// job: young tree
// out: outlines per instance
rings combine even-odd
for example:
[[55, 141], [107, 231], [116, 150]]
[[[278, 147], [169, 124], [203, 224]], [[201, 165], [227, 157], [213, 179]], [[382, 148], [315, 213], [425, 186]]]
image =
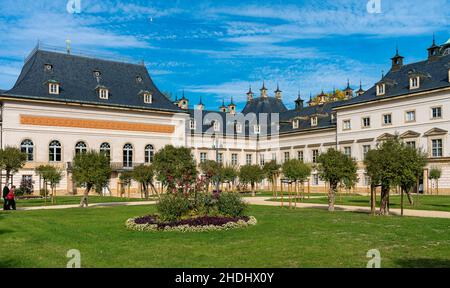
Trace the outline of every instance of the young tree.
[[401, 155], [402, 145], [399, 138], [395, 136], [395, 138], [386, 140], [379, 144], [376, 149], [369, 151], [366, 155], [364, 162], [367, 174], [371, 179], [372, 190], [374, 191], [374, 187], [381, 186], [381, 194], [380, 215], [389, 215], [389, 195], [390, 189], [396, 186], [397, 174], [400, 169], [401, 162], [399, 160], [399, 155]]
[[185, 194], [191, 189], [196, 180], [197, 173], [196, 164], [191, 154], [191, 149], [183, 147], [175, 147], [171, 145], [167, 145], [155, 154], [153, 165], [158, 180], [162, 182], [163, 185], [167, 187], [168, 192], [174, 193], [177, 192]]
[[310, 176], [312, 170], [310, 166], [297, 159], [292, 159], [290, 160], [285, 162], [282, 166], [282, 171], [284, 176], [290, 180], [295, 182], [295, 188], [297, 199], [298, 197], [298, 183], [299, 181], [302, 185], [302, 191], [303, 189], [303, 184], [306, 179]]
[[152, 165], [140, 165], [136, 167], [135, 167], [132, 173], [132, 176], [135, 181], [139, 182], [142, 186], [145, 198], [148, 199], [149, 195], [149, 187], [153, 187], [153, 191], [157, 191], [154, 189], [153, 182], [154, 174], [154, 170]]
[[319, 155], [318, 160], [318, 167], [319, 177], [323, 180], [329, 182], [329, 190], [328, 195], [329, 211], [334, 211], [335, 196], [338, 188], [339, 182], [347, 187], [352, 187], [357, 180], [357, 167], [356, 163], [352, 158], [333, 148], [331, 148], [325, 153]]
[[95, 189], [97, 192], [101, 192], [103, 187], [108, 183], [111, 173], [110, 161], [104, 154], [96, 151], [87, 151], [89, 152], [77, 154], [73, 161], [73, 178], [76, 184], [80, 187], [86, 187], [82, 198], [80, 202], [80, 207], [88, 207], [88, 196], [91, 189]]
[[121, 197], [124, 197], [121, 195], [125, 194], [125, 186], [127, 189], [128, 193], [128, 197], [129, 199], [131, 182], [133, 178], [133, 171], [131, 170], [120, 172], [119, 179], [121, 183], [121, 191], [119, 191]]
[[255, 184], [263, 180], [264, 178], [264, 174], [262, 170], [259, 165], [243, 165], [245, 166], [241, 166], [239, 173], [239, 181], [242, 183], [251, 185], [252, 195], [254, 198], [255, 194]]
[[438, 196], [439, 193], [439, 179], [441, 178], [442, 170], [440, 168], [434, 167], [430, 169], [428, 178], [432, 181], [435, 181], [436, 185], [436, 190]]
[[57, 184], [59, 184], [63, 176], [63, 172], [60, 169], [53, 166], [48, 166], [48, 168], [44, 170], [45, 178], [47, 183], [50, 184], [51, 189], [52, 193], [52, 204], [56, 204], [56, 188]]
[[220, 181], [221, 176], [220, 175], [222, 166], [221, 165], [221, 164], [213, 160], [207, 160], [205, 161], [200, 163], [199, 166], [200, 171], [202, 172], [205, 178], [207, 189], [208, 191], [210, 186], [211, 182], [215, 183], [219, 181]]
[[25, 165], [26, 159], [26, 154], [21, 152], [18, 148], [8, 146], [3, 149], [0, 149], [0, 169], [5, 170], [6, 174], [6, 179], [5, 186], [9, 183], [11, 176], [15, 174], [20, 169]]
[[263, 171], [266, 178], [267, 179], [268, 179], [271, 184], [272, 192], [274, 197], [276, 198], [277, 196], [276, 186], [277, 178], [279, 177], [280, 171], [281, 166], [274, 160], [265, 163], [263, 167]]
[[231, 190], [231, 185], [233, 185], [238, 175], [238, 173], [235, 167], [233, 166], [225, 166], [221, 168], [221, 180], [227, 183], [228, 183], [228, 190]]
[[404, 203], [403, 198], [405, 192], [411, 205], [413, 203], [412, 198], [410, 194], [411, 189], [418, 183], [419, 175], [423, 173], [424, 168], [427, 164], [427, 158], [426, 154], [417, 149], [405, 145], [402, 141], [401, 146], [401, 152], [398, 156], [399, 160], [399, 169], [397, 172], [396, 183], [401, 189], [401, 215], [403, 216]]

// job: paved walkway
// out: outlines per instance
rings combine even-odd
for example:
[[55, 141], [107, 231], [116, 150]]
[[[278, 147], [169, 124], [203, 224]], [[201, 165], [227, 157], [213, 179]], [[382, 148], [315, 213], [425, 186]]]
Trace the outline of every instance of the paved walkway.
[[[404, 216], [439, 218], [445, 218], [450, 219], [450, 212], [423, 210], [416, 210], [404, 209]], [[155, 204], [155, 201], [139, 201], [135, 202], [120, 202], [98, 203], [89, 204], [89, 207], [102, 207], [125, 206], [134, 206]], [[244, 198], [250, 205], [277, 206], [281, 206], [281, 202], [271, 201], [266, 201], [273, 198], [271, 197], [246, 197]], [[24, 207], [18, 207], [17, 210], [25, 211], [36, 210], [50, 210], [59, 209], [78, 208], [79, 204], [73, 204], [71, 205], [64, 205]], [[343, 205], [335, 205], [335, 211], [343, 211], [365, 213], [370, 213], [370, 207]], [[305, 208], [328, 209], [328, 205], [311, 203], [297, 203], [297, 208]], [[392, 209], [391, 207], [390, 212], [393, 215], [400, 215], [400, 209]], [[288, 205], [287, 200], [284, 204], [287, 208]]]
[[[446, 218], [450, 219], [450, 212], [441, 211], [421, 210], [416, 210], [404, 209], [404, 216], [422, 217], [439, 218]], [[249, 204], [254, 205], [277, 206], [281, 206], [281, 202], [271, 201], [266, 201], [273, 198], [270, 197], [249, 197], [245, 198]], [[370, 213], [370, 207], [357, 206], [343, 205], [335, 205], [335, 211], [344, 211], [366, 213]], [[309, 208], [324, 209], [328, 210], [328, 205], [324, 204], [306, 203], [297, 203], [297, 208]], [[400, 209], [394, 209], [390, 208], [390, 214], [395, 215], [400, 215], [401, 211]], [[283, 203], [286, 208], [289, 205], [288, 200]]]

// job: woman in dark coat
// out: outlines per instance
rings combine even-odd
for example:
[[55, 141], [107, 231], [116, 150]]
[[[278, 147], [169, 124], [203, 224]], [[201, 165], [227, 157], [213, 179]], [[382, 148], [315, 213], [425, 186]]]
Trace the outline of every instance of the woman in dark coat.
[[4, 202], [3, 203], [3, 210], [9, 210], [8, 202], [7, 200], [7, 196], [9, 192], [10, 188], [9, 190], [8, 185], [5, 185], [2, 192], [2, 197]]

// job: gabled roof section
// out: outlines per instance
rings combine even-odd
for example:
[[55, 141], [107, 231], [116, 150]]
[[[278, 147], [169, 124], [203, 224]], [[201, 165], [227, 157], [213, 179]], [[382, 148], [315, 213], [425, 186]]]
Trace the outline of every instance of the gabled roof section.
[[434, 136], [445, 135], [449, 132], [448, 131], [440, 128], [434, 127], [436, 128], [433, 128], [424, 133], [424, 136], [428, 137], [429, 136]]
[[381, 141], [395, 138], [395, 135], [389, 133], [385, 133], [383, 134], [378, 137], [377, 136], [377, 141]]
[[253, 113], [257, 114], [262, 113], [272, 114], [270, 113], [280, 113], [284, 112], [288, 110], [284, 104], [281, 99], [277, 99], [272, 97], [259, 97], [254, 99], [252, 100], [254, 101], [248, 101], [246, 105], [242, 111], [243, 114]]
[[421, 134], [417, 132], [410, 130], [409, 130], [405, 132], [400, 135], [400, 138], [404, 139], [411, 138], [415, 138], [420, 137]]
[[[33, 99], [74, 103], [97, 104], [104, 106], [115, 106], [140, 109], [156, 110], [170, 112], [183, 112], [161, 93], [154, 83], [144, 65], [119, 62], [86, 57], [42, 50], [36, 50], [27, 60], [22, 69], [21, 73], [12, 89], [3, 94], [12, 98]], [[52, 95], [48, 93], [48, 88], [45, 84], [52, 80], [57, 80], [60, 86], [60, 95]], [[105, 87], [109, 90], [109, 101], [100, 101], [96, 88]], [[140, 91], [152, 91], [153, 100], [151, 104], [144, 103], [142, 97], [139, 96]], [[51, 69], [45, 69], [45, 65], [51, 65]], [[99, 71], [101, 75], [96, 75], [94, 71]]]

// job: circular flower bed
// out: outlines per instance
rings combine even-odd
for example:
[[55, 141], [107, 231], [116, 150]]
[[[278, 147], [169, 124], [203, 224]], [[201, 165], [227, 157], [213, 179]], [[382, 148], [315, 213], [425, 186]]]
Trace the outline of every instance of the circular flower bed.
[[158, 217], [154, 215], [150, 215], [141, 217], [131, 218], [126, 221], [126, 228], [138, 231], [169, 231], [192, 232], [217, 231], [222, 230], [227, 230], [246, 227], [252, 225], [256, 225], [257, 221], [255, 217], [251, 216], [237, 217], [236, 218], [230, 217], [219, 217], [205, 216], [192, 218], [171, 222], [162, 222], [158, 221]]

